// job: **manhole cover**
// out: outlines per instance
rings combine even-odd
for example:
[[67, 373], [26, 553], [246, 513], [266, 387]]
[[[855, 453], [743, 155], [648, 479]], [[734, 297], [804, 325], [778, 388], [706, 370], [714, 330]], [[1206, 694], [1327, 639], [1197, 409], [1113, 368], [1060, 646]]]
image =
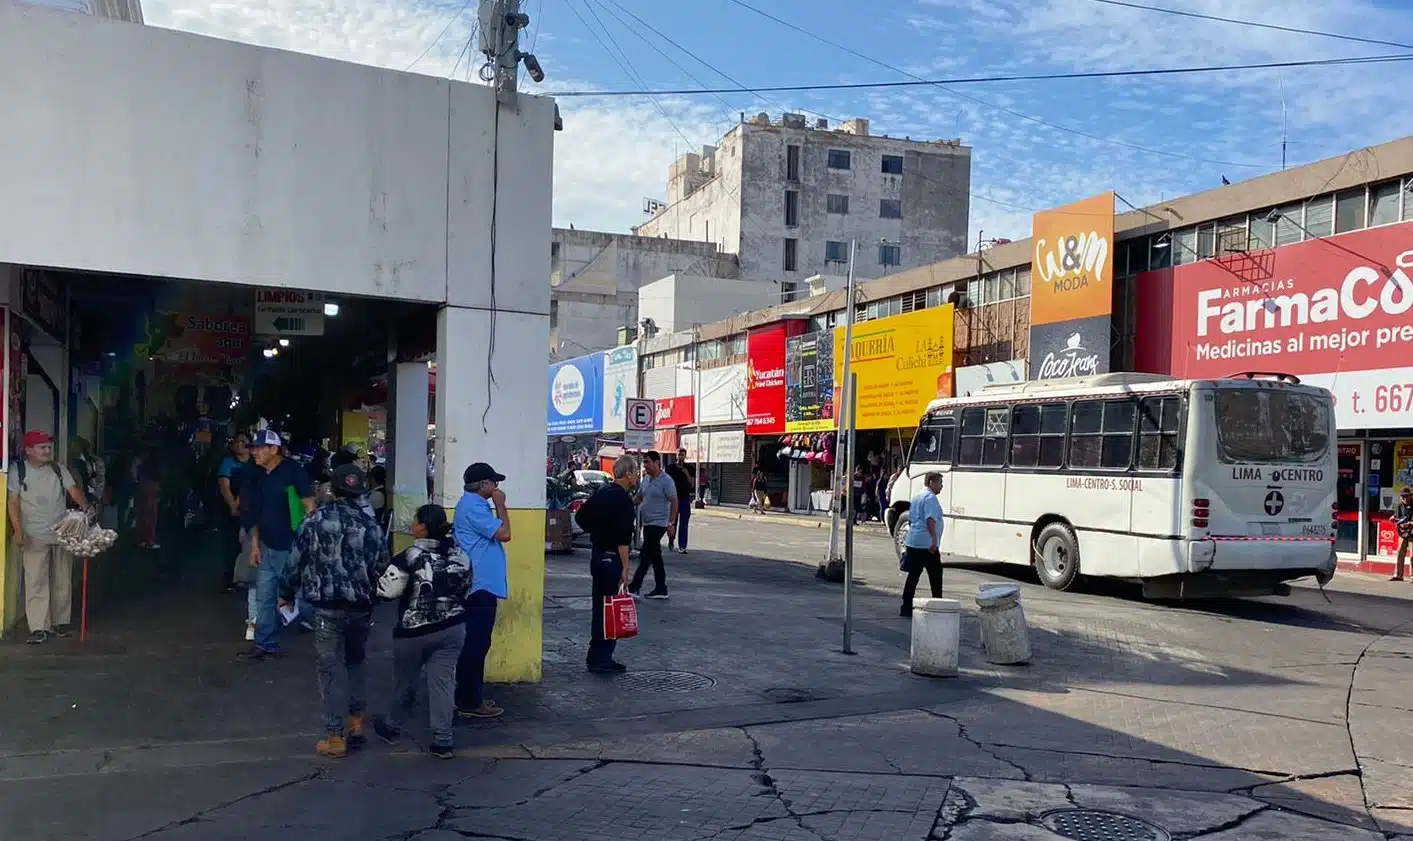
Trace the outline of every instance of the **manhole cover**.
[[630, 690], [660, 692], [693, 692], [702, 691], [714, 687], [716, 682], [713, 678], [695, 673], [676, 671], [640, 671], [626, 673], [614, 681], [614, 686]]
[[1099, 810], [1068, 809], [1053, 811], [1042, 815], [1039, 822], [1046, 828], [1063, 837], [1077, 841], [1170, 841], [1170, 835], [1164, 830], [1148, 822], [1125, 815]]

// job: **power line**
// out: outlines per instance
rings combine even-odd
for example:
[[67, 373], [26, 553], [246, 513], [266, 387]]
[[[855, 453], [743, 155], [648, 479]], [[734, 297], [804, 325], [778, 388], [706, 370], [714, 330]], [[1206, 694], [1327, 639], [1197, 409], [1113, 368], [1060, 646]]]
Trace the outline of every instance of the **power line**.
[[460, 19], [470, 4], [471, 0], [466, 0], [457, 12], [451, 18], [437, 37], [431, 42], [427, 46], [417, 58], [404, 68], [404, 72], [409, 71], [424, 59], [437, 44], [444, 38], [456, 21]]
[[[1261, 169], [1263, 165], [1216, 160], [1157, 149], [1112, 138], [1093, 134], [1061, 124], [1055, 123], [1003, 106], [999, 106], [968, 94], [946, 88], [941, 84], [936, 84], [939, 88], [952, 95], [1036, 124], [1099, 142], [1106, 143], [1162, 156], [1220, 165]], [[878, 66], [922, 82], [921, 77], [816, 34], [756, 7], [742, 0], [729, 0], [739, 6], [817, 41], [841, 50]]]
[[1328, 38], [1366, 44], [1413, 50], [1413, 44], [1404, 43], [1281, 25], [1250, 21], [1162, 7], [1145, 5], [1124, 0], [1092, 0], [1092, 2], [1113, 6], [1160, 13], [1196, 19], [1297, 34]]
[[[557, 97], [615, 97], [689, 95], [710, 95], [741, 92], [754, 93], [799, 92], [876, 89], [967, 84], [1142, 77], [1326, 66], [1346, 66], [1413, 61], [1413, 54], [1390, 55], [1224, 65], [1214, 65], [1126, 70], [983, 76], [897, 81], [769, 85], [740, 88], [698, 88], [591, 91], [562, 91], [552, 94]], [[982, 102], [987, 106], [1002, 110], [1008, 109]], [[1067, 131], [1076, 132], [1068, 127], [1051, 126]], [[1027, 115], [1027, 119], [1045, 122]]]
[[[655, 94], [649, 93], [646, 83], [641, 79], [631, 67], [631, 63], [627, 62], [626, 53], [621, 60], [589, 24], [570, 0], [564, 2], [600, 45], [620, 67], [630, 79], [638, 84], [644, 94], [648, 96], [650, 101], [689, 147], [694, 145], [658, 101]], [[611, 42], [618, 46], [610, 34], [605, 28], [605, 33]], [[586, 6], [589, 11], [593, 13], [592, 7]], [[599, 23], [603, 25], [600, 18]]]

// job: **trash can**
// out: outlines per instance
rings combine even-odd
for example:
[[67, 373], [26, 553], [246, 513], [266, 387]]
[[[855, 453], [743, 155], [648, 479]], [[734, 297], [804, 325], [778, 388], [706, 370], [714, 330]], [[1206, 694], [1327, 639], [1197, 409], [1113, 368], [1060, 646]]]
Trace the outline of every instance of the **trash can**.
[[914, 599], [911, 632], [910, 670], [917, 675], [933, 677], [954, 677], [958, 675], [960, 623], [960, 604], [957, 600], [934, 598]]
[[1031, 650], [1028, 638], [1028, 627], [1020, 601], [1020, 587], [1012, 584], [982, 584], [977, 598], [982, 642], [988, 662], [1000, 665], [1016, 665], [1028, 663], [1031, 657]]

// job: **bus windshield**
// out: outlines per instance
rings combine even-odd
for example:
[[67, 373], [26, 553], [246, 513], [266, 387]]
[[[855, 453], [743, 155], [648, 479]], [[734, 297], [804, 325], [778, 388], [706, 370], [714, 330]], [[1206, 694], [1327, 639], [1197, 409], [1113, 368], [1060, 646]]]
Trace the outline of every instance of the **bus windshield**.
[[1225, 462], [1301, 462], [1318, 460], [1326, 455], [1329, 447], [1330, 407], [1329, 402], [1307, 393], [1242, 388], [1218, 390], [1215, 395], [1217, 437], [1221, 456]]

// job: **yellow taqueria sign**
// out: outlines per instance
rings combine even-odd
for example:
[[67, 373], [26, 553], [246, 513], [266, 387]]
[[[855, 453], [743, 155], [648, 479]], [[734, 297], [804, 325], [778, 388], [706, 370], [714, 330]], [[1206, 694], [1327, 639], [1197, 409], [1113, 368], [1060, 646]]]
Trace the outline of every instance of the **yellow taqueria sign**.
[[[855, 325], [852, 342], [852, 371], [858, 378], [858, 429], [915, 427], [931, 400], [953, 395], [954, 305], [947, 305]], [[835, 329], [834, 349], [836, 404], [842, 424], [848, 413], [842, 401], [844, 330], [842, 326]]]

